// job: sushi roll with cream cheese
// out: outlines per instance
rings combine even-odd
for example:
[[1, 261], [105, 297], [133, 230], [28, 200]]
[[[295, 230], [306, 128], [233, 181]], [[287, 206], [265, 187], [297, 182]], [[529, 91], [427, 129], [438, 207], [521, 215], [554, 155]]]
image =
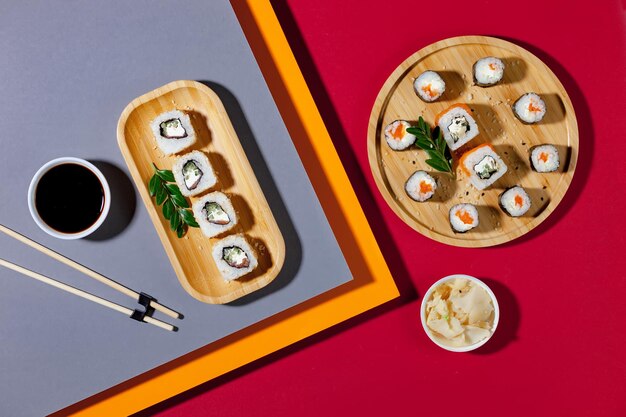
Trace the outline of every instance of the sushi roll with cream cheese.
[[546, 113], [546, 106], [544, 101], [537, 93], [530, 92], [523, 95], [514, 102], [513, 107], [513, 111], [516, 117], [525, 124], [532, 124], [540, 122], [544, 117]]
[[175, 179], [178, 186], [184, 196], [193, 196], [199, 194], [215, 185], [217, 180], [212, 167], [206, 155], [199, 151], [193, 151], [177, 158], [172, 168]]
[[195, 132], [192, 126], [188, 115], [178, 110], [175, 110], [163, 113], [156, 117], [151, 123], [151, 130], [161, 151], [167, 155], [176, 154], [194, 144], [196, 140]]
[[412, 199], [419, 202], [424, 202], [432, 198], [435, 193], [437, 188], [437, 184], [434, 178], [425, 171], [419, 170], [410, 176], [405, 185], [405, 190], [408, 196]]
[[473, 186], [479, 190], [483, 190], [491, 185], [508, 171], [508, 167], [495, 151], [491, 145], [487, 144], [483, 144], [468, 151], [460, 158], [459, 163], [461, 169], [469, 178]]
[[476, 61], [472, 68], [473, 70], [473, 78], [476, 85], [483, 87], [492, 86], [500, 82], [503, 76], [505, 67], [503, 61], [495, 57], [485, 57]]
[[557, 148], [553, 145], [545, 144], [543, 145], [535, 146], [530, 149], [530, 158], [531, 166], [534, 171], [542, 173], [553, 172], [559, 168], [560, 162], [559, 154]]
[[434, 71], [428, 70], [419, 75], [415, 80], [413, 85], [415, 91], [419, 98], [426, 102], [433, 102], [440, 98], [445, 91], [446, 84], [440, 75]]
[[390, 148], [397, 151], [406, 149], [415, 143], [416, 137], [406, 131], [407, 128], [412, 127], [409, 122], [402, 120], [396, 120], [386, 126], [384, 133], [386, 141]]
[[210, 238], [223, 233], [231, 229], [236, 225], [238, 221], [236, 213], [228, 196], [221, 192], [214, 192], [206, 195], [193, 203], [192, 209], [194, 216], [204, 235]]
[[509, 188], [499, 195], [499, 204], [502, 210], [508, 215], [512, 217], [519, 217], [525, 214], [530, 208], [532, 204], [528, 193], [520, 186], [515, 186]]
[[452, 151], [457, 150], [479, 134], [478, 126], [471, 115], [471, 110], [466, 104], [454, 104], [436, 116], [435, 123], [440, 129], [447, 144]]
[[479, 224], [479, 219], [478, 212], [475, 206], [471, 204], [457, 204], [450, 209], [449, 214], [449, 220], [453, 230], [458, 233], [464, 233], [478, 226]]
[[238, 234], [225, 237], [215, 244], [212, 250], [212, 255], [219, 271], [224, 280], [229, 281], [235, 280], [251, 272], [257, 267], [258, 263], [255, 252], [243, 235]]

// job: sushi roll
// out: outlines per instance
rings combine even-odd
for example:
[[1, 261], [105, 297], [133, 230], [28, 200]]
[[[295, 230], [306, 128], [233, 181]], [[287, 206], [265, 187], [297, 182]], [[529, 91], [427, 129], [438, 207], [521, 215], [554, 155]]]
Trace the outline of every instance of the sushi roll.
[[540, 122], [544, 117], [546, 113], [546, 106], [544, 101], [538, 94], [530, 92], [523, 95], [515, 101], [512, 107], [515, 115], [521, 122], [528, 124], [532, 124]]
[[560, 160], [557, 148], [554, 145], [547, 144], [543, 145], [535, 146], [530, 149], [530, 160], [532, 169], [537, 172], [544, 173], [556, 171], [560, 165]]
[[238, 220], [236, 213], [228, 196], [221, 192], [214, 192], [206, 195], [193, 203], [192, 210], [195, 218], [198, 223], [203, 234], [210, 238], [223, 233], [231, 229], [236, 225]]
[[412, 199], [419, 202], [424, 202], [432, 198], [435, 193], [437, 188], [437, 184], [434, 178], [425, 171], [420, 170], [412, 174], [406, 182], [405, 185], [405, 190], [408, 196]]
[[195, 143], [196, 139], [195, 133], [188, 115], [178, 110], [175, 110], [163, 113], [156, 117], [151, 123], [151, 130], [161, 151], [167, 155], [175, 154], [180, 152]]
[[215, 185], [217, 180], [212, 167], [206, 155], [199, 151], [193, 151], [176, 159], [172, 169], [176, 182], [181, 192], [185, 196], [193, 196], [199, 194]]
[[445, 83], [441, 76], [435, 71], [428, 70], [419, 75], [415, 80], [413, 85], [415, 91], [419, 98], [426, 102], [433, 102], [440, 98], [445, 91]]
[[488, 144], [483, 144], [468, 151], [460, 158], [459, 163], [462, 170], [469, 178], [473, 186], [479, 190], [483, 190], [491, 185], [500, 178], [507, 172], [508, 168], [502, 159], [497, 154], [492, 146]]
[[479, 219], [478, 212], [475, 206], [471, 204], [457, 204], [450, 209], [449, 214], [449, 220], [453, 230], [458, 233], [464, 233], [479, 226]]
[[226, 237], [215, 244], [212, 251], [212, 255], [219, 271], [225, 281], [231, 281], [239, 278], [251, 272], [257, 267], [258, 263], [255, 252], [242, 234], [237, 234]]
[[416, 139], [416, 137], [405, 130], [412, 126], [409, 122], [402, 120], [397, 120], [387, 125], [384, 131], [386, 141], [390, 148], [397, 151], [406, 149], [414, 143]]
[[500, 82], [503, 76], [505, 67], [503, 61], [495, 57], [484, 57], [475, 62], [472, 68], [473, 72], [473, 79], [475, 84], [482, 87], [492, 86]]
[[512, 217], [519, 217], [525, 214], [530, 208], [532, 204], [528, 193], [520, 186], [515, 186], [509, 188], [499, 195], [499, 204], [502, 210], [508, 215]]
[[454, 104], [436, 116], [435, 123], [441, 129], [444, 138], [450, 149], [453, 151], [461, 147], [479, 134], [478, 126], [471, 115], [471, 110], [466, 104]]

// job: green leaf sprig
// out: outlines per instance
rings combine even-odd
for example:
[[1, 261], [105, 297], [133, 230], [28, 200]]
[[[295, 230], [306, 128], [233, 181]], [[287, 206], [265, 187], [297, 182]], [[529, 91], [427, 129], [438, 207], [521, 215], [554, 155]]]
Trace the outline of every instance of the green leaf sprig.
[[407, 128], [407, 132], [416, 136], [416, 146], [426, 151], [430, 158], [425, 161], [428, 165], [437, 170], [443, 172], [448, 172], [455, 178], [455, 173], [453, 169], [453, 161], [447, 144], [443, 137], [441, 130], [438, 126], [431, 131], [430, 127], [420, 115], [417, 127], [413, 127]]
[[171, 230], [176, 232], [179, 238], [183, 237], [187, 230], [187, 227], [199, 227], [189, 207], [188, 201], [182, 194], [179, 188], [175, 183], [175, 179], [171, 170], [161, 170], [153, 163], [154, 173], [149, 182], [149, 191], [151, 196], [156, 198], [157, 205], [163, 205], [162, 210], [164, 216], [169, 222]]

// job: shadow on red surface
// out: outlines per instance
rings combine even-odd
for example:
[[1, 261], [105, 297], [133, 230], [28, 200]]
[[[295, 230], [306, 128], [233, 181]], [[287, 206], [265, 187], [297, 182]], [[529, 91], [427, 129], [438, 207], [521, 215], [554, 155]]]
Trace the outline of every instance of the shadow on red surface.
[[492, 290], [496, 297], [500, 310], [500, 322], [506, 325], [499, 326], [488, 343], [476, 350], [470, 353], [480, 355], [486, 355], [494, 353], [502, 349], [517, 338], [517, 334], [521, 318], [520, 308], [516, 298], [512, 292], [504, 285], [499, 282], [489, 278], [479, 278]]

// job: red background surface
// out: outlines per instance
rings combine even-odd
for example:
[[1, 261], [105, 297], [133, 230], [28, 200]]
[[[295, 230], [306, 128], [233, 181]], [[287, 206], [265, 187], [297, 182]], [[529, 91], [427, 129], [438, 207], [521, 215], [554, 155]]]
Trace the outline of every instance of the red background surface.
[[[619, 1], [598, 0], [584, 5], [571, 1], [519, 3], [519, 8], [495, 0], [434, 2], [430, 5], [409, 0], [364, 1], [292, 0], [272, 2], [402, 294], [400, 299], [140, 413], [164, 417], [205, 415], [238, 416], [400, 415], [400, 413], [475, 416], [537, 416], [548, 415], [589, 416], [626, 416], [626, 273], [624, 228], [626, 127], [624, 83], [626, 79], [625, 8]], [[455, 248], [429, 240], [405, 225], [386, 205], [372, 178], [366, 152], [366, 129], [372, 105], [381, 85], [400, 62], [426, 45], [448, 37], [477, 34], [497, 36], [517, 43], [539, 56], [560, 77], [574, 104], [580, 131], [579, 163], [572, 185], [556, 211], [535, 230], [510, 244], [484, 249]], [[500, 326], [490, 342], [474, 353], [450, 353], [435, 346], [423, 332], [419, 319], [421, 296], [436, 279], [452, 273], [467, 273], [482, 278], [493, 288], [501, 307]]]

